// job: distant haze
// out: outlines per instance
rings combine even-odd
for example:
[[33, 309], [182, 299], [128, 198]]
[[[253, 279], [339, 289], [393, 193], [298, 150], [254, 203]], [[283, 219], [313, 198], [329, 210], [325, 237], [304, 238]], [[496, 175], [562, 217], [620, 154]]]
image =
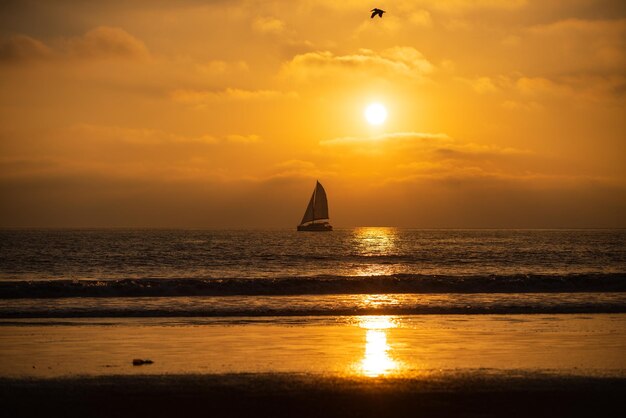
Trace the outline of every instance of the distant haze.
[[[432, 228], [442, 227], [477, 228], [626, 227], [626, 4], [622, 1], [491, 0], [485, 1], [383, 0], [372, 6], [359, 1], [124, 1], [32, 0], [0, 4], [0, 227], [294, 227], [300, 220], [318, 178], [327, 190], [332, 224], [337, 227], [368, 225]], [[377, 101], [387, 107], [388, 119], [379, 126], [368, 125], [363, 116], [364, 108]], [[387, 11], [383, 18], [369, 19], [374, 5]]]

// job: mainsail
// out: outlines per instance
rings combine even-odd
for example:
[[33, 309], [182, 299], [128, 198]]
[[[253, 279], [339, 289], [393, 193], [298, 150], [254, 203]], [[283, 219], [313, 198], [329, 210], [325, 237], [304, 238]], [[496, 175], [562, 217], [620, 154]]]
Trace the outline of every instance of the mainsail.
[[328, 210], [328, 205], [326, 193], [322, 185], [318, 181], [312, 195], [302, 220], [300, 224], [303, 224], [317, 220], [329, 219]]

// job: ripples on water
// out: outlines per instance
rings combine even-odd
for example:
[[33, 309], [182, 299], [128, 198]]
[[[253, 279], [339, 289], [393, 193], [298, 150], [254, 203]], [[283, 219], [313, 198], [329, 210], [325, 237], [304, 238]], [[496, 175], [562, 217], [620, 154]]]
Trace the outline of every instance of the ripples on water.
[[0, 318], [86, 317], [206, 317], [279, 316], [448, 313], [539, 313], [626, 312], [626, 230], [410, 230], [388, 228], [359, 228], [325, 233], [300, 233], [288, 230], [242, 231], [172, 230], [0, 230]]
[[0, 303], [0, 318], [39, 318], [54, 317], [58, 318], [149, 317], [239, 317], [288, 316], [292, 317], [354, 315], [472, 314], [557, 313], [626, 313], [626, 293], [610, 293], [580, 293], [480, 294], [435, 294], [319, 295], [280, 296], [140, 297], [127, 297], [19, 299], [5, 300]]
[[626, 230], [411, 230], [391, 228], [357, 228], [324, 233], [305, 233], [287, 230], [227, 231], [193, 230], [5, 230], [0, 232], [0, 280], [93, 279], [102, 280], [132, 278], [259, 278], [329, 276], [363, 276], [405, 274], [444, 275], [480, 275], [618, 273], [626, 272]]

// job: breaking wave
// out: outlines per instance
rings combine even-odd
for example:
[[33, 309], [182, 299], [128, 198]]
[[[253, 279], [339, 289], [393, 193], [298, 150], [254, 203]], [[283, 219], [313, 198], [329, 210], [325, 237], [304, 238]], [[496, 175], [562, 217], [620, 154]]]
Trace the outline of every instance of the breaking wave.
[[103, 280], [47, 280], [25, 281], [0, 281], [0, 299], [32, 298], [115, 297], [171, 297], [176, 296], [291, 295], [376, 294], [490, 293], [568, 293], [591, 292], [626, 292], [626, 273], [593, 273], [587, 274], [553, 275], [483, 275], [461, 276], [403, 274], [380, 276], [327, 276], [268, 278], [258, 279], [245, 278], [199, 279], [158, 279], [154, 278]]
[[6, 319], [31, 318], [139, 318], [158, 317], [162, 318], [257, 317], [275, 316], [280, 317], [376, 315], [481, 314], [541, 314], [626, 313], [626, 293], [621, 292], [605, 293], [501, 293], [429, 294], [325, 295], [257, 296], [224, 296], [85, 298], [25, 299], [4, 300], [0, 305], [0, 318]]

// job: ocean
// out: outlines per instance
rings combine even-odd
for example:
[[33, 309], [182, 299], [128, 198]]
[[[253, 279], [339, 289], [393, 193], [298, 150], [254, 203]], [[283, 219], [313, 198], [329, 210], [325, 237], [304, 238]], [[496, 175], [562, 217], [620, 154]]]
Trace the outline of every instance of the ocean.
[[0, 318], [207, 317], [320, 316], [378, 314], [443, 314], [626, 313], [626, 230], [422, 230], [391, 228], [355, 228], [323, 233], [313, 233], [279, 230], [22, 229], [0, 231]]

